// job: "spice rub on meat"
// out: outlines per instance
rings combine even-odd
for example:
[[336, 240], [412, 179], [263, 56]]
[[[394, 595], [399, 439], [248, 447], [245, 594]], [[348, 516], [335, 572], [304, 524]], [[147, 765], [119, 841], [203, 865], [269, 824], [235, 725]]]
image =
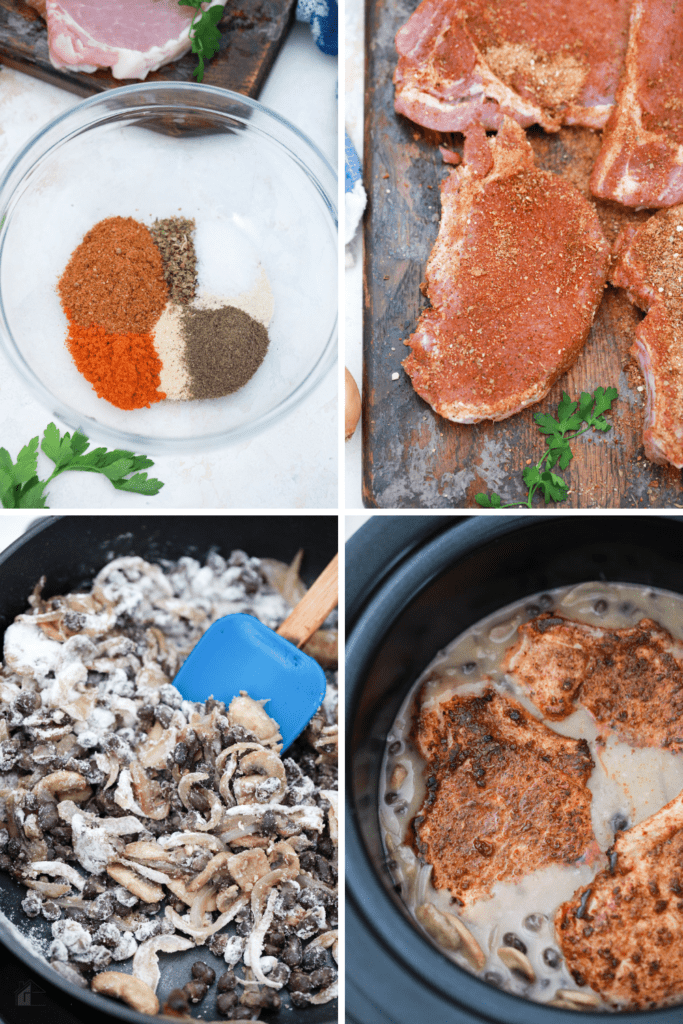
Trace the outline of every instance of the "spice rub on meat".
[[439, 131], [467, 131], [472, 123], [498, 130], [505, 114], [525, 127], [537, 123], [550, 132], [567, 123], [602, 129], [612, 108], [626, 49], [630, 0], [527, 0], [521, 8], [517, 0], [424, 0], [395, 37], [400, 60], [394, 77], [396, 110], [417, 123]]
[[634, 343], [630, 351], [640, 364], [646, 384], [646, 405], [643, 438], [645, 454], [651, 461], [662, 464], [670, 463], [677, 468], [683, 467], [683, 282], [683, 207], [679, 206], [659, 212], [639, 227], [624, 228], [616, 243], [617, 260], [611, 272], [611, 280], [614, 285], [625, 288], [632, 302], [648, 313], [636, 328]]
[[610, 854], [611, 867], [598, 873], [588, 888], [578, 890], [570, 900], [560, 906], [555, 921], [556, 935], [569, 969], [578, 984], [587, 984], [612, 1004], [637, 1009], [650, 1008], [679, 996], [683, 985], [683, 822], [683, 793], [643, 822], [618, 835]]
[[410, 737], [426, 762], [427, 796], [412, 824], [416, 853], [433, 866], [432, 882], [436, 889], [446, 889], [463, 905], [490, 893], [496, 881], [514, 881], [550, 863], [572, 863], [583, 855], [592, 842], [591, 795], [586, 783], [594, 766], [585, 741], [560, 737], [537, 720], [515, 701], [488, 688], [481, 696], [455, 695], [433, 706], [421, 705]]
[[534, 168], [532, 149], [521, 127], [507, 118], [496, 139], [488, 139], [481, 130], [467, 136], [464, 165], [453, 170], [442, 186], [442, 214], [439, 232], [426, 269], [426, 292], [433, 306], [422, 313], [417, 328], [406, 343], [412, 351], [403, 364], [418, 394], [445, 418], [461, 423], [503, 419], [542, 399], [558, 377], [574, 363], [585, 342], [605, 284], [609, 251], [594, 209], [574, 186], [554, 174]]
[[547, 613], [519, 626], [520, 641], [506, 653], [502, 668], [525, 688], [544, 716], [557, 721], [573, 713], [577, 702], [587, 708], [596, 721], [613, 729], [623, 739], [633, 744], [666, 748], [676, 752], [683, 749], [683, 645], [651, 619], [642, 619], [636, 626], [620, 629], [602, 629]]
[[617, 93], [617, 102], [604, 134], [602, 147], [591, 176], [591, 189], [595, 195], [633, 207], [668, 207], [683, 200], [683, 8], [680, 4], [655, 0], [632, 0], [629, 40], [624, 74]]

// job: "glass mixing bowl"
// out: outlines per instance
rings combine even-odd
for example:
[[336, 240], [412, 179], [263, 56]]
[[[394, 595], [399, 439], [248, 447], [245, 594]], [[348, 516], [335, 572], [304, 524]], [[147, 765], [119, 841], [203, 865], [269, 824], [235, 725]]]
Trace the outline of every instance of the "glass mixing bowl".
[[[0, 341], [11, 362], [32, 393], [60, 420], [97, 438], [148, 453], [207, 449], [255, 432], [296, 406], [324, 376], [336, 356], [337, 304], [337, 217], [335, 172], [316, 146], [292, 124], [252, 99], [215, 87], [182, 83], [152, 83], [116, 89], [84, 101], [43, 127], [14, 159], [0, 181]], [[251, 288], [264, 268], [275, 300], [269, 347], [264, 363], [245, 387], [226, 398], [193, 402], [160, 402], [142, 410], [124, 411], [99, 398], [75, 367], [66, 347], [67, 323], [55, 288], [72, 252], [92, 226], [107, 216], [131, 216], [144, 223], [177, 215], [196, 219], [199, 283], [215, 294], [234, 296]]]

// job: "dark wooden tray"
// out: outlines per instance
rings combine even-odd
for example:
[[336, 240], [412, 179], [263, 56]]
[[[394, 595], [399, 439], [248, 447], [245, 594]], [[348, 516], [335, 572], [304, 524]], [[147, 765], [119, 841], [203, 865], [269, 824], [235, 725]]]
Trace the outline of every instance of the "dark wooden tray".
[[[253, 97], [257, 97], [284, 39], [293, 18], [296, 0], [238, 0], [230, 5], [220, 24], [222, 39], [220, 51], [206, 66], [203, 82]], [[123, 85], [132, 84], [131, 80], [117, 80], [104, 70], [89, 74], [55, 70], [48, 57], [47, 30], [44, 20], [22, 0], [0, 0], [0, 62], [83, 96], [87, 96]], [[189, 54], [149, 75], [145, 81], [192, 81], [197, 57]]]
[[[589, 432], [573, 446], [575, 456], [565, 475], [572, 489], [562, 508], [630, 508], [683, 507], [680, 470], [652, 465], [644, 458], [642, 444], [643, 384], [628, 354], [641, 313], [633, 308], [622, 291], [607, 287], [585, 349], [574, 367], [539, 404], [503, 422], [460, 426], [438, 417], [414, 391], [400, 364], [409, 351], [403, 346], [427, 301], [419, 290], [440, 217], [439, 183], [449, 172], [437, 149], [439, 141], [458, 149], [461, 136], [443, 136], [419, 128], [394, 112], [392, 76], [396, 61], [394, 35], [416, 7], [418, 0], [367, 0], [366, 69], [365, 183], [370, 203], [365, 222], [364, 321], [363, 498], [367, 508], [473, 508], [476, 492], [495, 490], [507, 501], [522, 500], [527, 492], [520, 476], [528, 460], [538, 461], [546, 447], [532, 419], [533, 411], [555, 412], [563, 390], [574, 398], [599, 386], [615, 386], [620, 394], [613, 417], [613, 429], [604, 435]], [[539, 165], [566, 176], [587, 192], [587, 180], [599, 142], [598, 134], [582, 129], [564, 129], [556, 136], [532, 128], [529, 133]], [[643, 219], [647, 214], [632, 214], [613, 204], [595, 203], [609, 238], [628, 219]]]

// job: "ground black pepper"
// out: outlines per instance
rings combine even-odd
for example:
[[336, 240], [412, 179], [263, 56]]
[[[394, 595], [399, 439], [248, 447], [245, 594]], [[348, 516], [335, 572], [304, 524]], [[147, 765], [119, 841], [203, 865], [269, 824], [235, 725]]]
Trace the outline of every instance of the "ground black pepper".
[[190, 380], [191, 399], [209, 399], [222, 397], [232, 393], [245, 385], [255, 373], [265, 357], [269, 342], [268, 333], [264, 326], [244, 312], [234, 307], [228, 306], [215, 310], [203, 310], [184, 308], [182, 315], [182, 327], [185, 340], [185, 358]]
[[197, 277], [197, 259], [193, 239], [196, 221], [178, 217], [174, 217], [155, 221], [150, 231], [162, 258], [164, 278], [168, 287], [171, 300], [175, 303], [186, 306], [195, 296]]

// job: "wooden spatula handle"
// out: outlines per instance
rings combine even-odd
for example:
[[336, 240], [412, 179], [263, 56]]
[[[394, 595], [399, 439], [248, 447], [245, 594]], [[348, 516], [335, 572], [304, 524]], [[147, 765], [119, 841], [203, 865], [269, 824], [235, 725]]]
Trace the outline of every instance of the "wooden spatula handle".
[[338, 554], [331, 561], [287, 618], [279, 627], [276, 632], [301, 648], [319, 628], [338, 602]]

